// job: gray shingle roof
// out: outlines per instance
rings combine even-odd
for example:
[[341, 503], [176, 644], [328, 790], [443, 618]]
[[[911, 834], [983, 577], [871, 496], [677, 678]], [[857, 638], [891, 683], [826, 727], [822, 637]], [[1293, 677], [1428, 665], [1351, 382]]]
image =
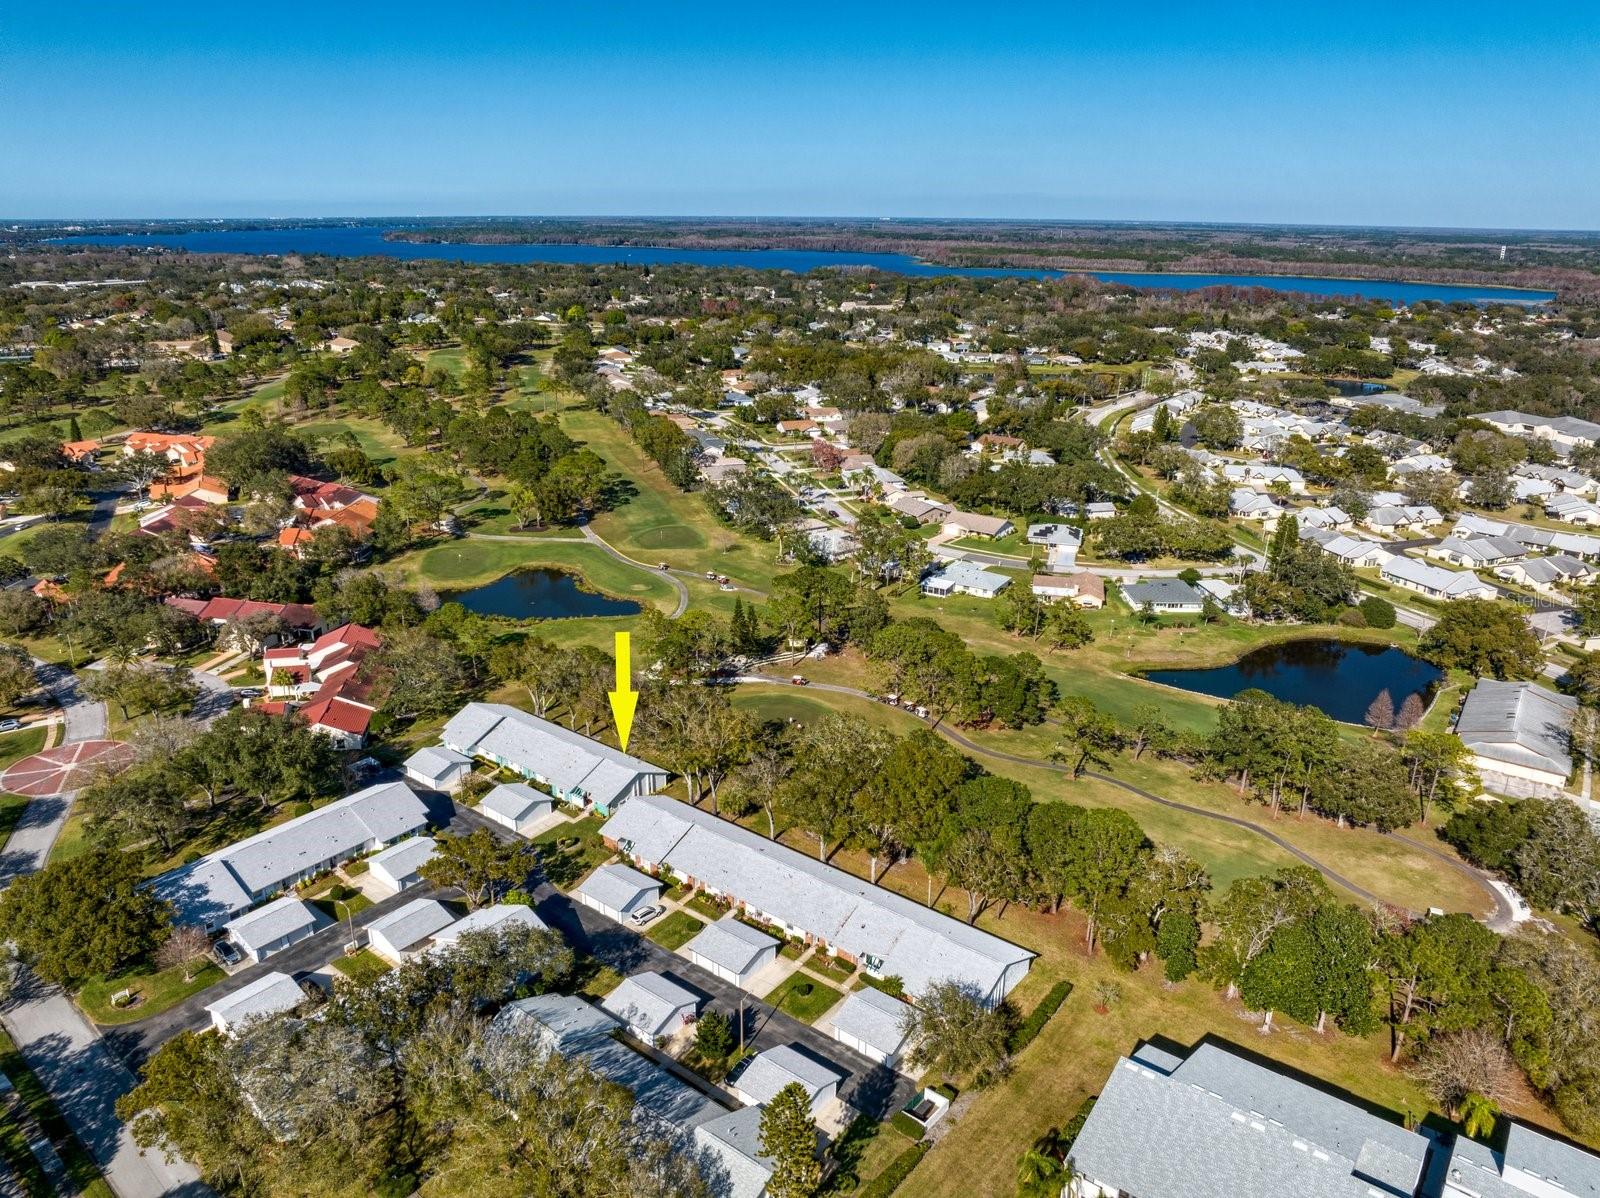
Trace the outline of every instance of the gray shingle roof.
[[290, 1010], [306, 999], [299, 986], [288, 974], [275, 971], [267, 973], [204, 1007], [207, 1012], [220, 1017], [225, 1025], [231, 1028], [249, 1019], [260, 1018]]
[[686, 1008], [691, 1014], [700, 1002], [697, 994], [658, 972], [645, 972], [628, 976], [602, 1000], [602, 1007], [633, 1028], [641, 1030], [647, 1035], [659, 1034], [676, 1014]]
[[503, 903], [481, 908], [472, 912], [439, 931], [433, 938], [436, 945], [451, 945], [464, 934], [485, 931], [500, 931], [512, 925], [518, 924], [537, 929], [548, 927], [529, 906]]
[[241, 916], [227, 924], [225, 929], [230, 938], [242, 948], [253, 953], [287, 936], [315, 928], [319, 921], [318, 912], [293, 894], [274, 901]]
[[478, 810], [485, 812], [490, 812], [513, 822], [522, 822], [541, 808], [548, 810], [554, 805], [554, 798], [524, 783], [510, 783], [496, 786], [478, 803]]
[[762, 1112], [761, 1107], [745, 1107], [709, 1120], [695, 1129], [693, 1137], [698, 1148], [714, 1157], [712, 1168], [704, 1170], [717, 1198], [761, 1198], [773, 1173], [773, 1159], [762, 1155], [760, 1149], [760, 1124]]
[[778, 1045], [757, 1054], [739, 1076], [734, 1084], [755, 1102], [763, 1104], [771, 1101], [787, 1084], [798, 1083], [804, 1088], [809, 1098], [814, 1099], [830, 1085], [836, 1085], [846, 1077], [843, 1073], [800, 1052], [793, 1045]]
[[919, 995], [935, 981], [955, 980], [976, 986], [981, 993], [998, 1000], [1024, 976], [1034, 953], [760, 836], [755, 832], [666, 796], [652, 795], [629, 800], [601, 829], [606, 839], [634, 844], [633, 854], [652, 867], [663, 864], [794, 928], [808, 933], [859, 960], [871, 956], [882, 963], [874, 972], [902, 978], [909, 993]]
[[1202, 605], [1205, 596], [1188, 583], [1180, 579], [1164, 579], [1122, 584], [1123, 597], [1134, 607], [1141, 607], [1147, 602], [1153, 605]]
[[600, 804], [607, 805], [630, 790], [643, 777], [666, 779], [670, 771], [505, 704], [470, 703], [447, 722], [440, 736], [444, 744], [461, 753], [497, 759], [543, 779], [564, 793], [579, 789]]
[[779, 943], [776, 939], [728, 915], [706, 927], [683, 946], [683, 952], [697, 955], [741, 976], [759, 956]]
[[906, 1038], [905, 1018], [910, 1009], [907, 1004], [872, 987], [867, 987], [850, 994], [831, 1018], [834, 1027], [888, 1056], [898, 1052]]
[[418, 836], [405, 839], [371, 856], [368, 860], [369, 866], [381, 866], [397, 878], [404, 878], [415, 872], [437, 854], [437, 843], [430, 837]]
[[1164, 1198], [1285, 1198], [1368, 1198], [1373, 1194], [1407, 1198], [1416, 1191], [1430, 1141], [1343, 1100], [1209, 1044], [1200, 1046], [1169, 1074], [1149, 1063], [1123, 1058], [1113, 1070], [1072, 1149], [1071, 1158], [1080, 1175], [1115, 1189]]
[[456, 922], [456, 916], [442, 903], [434, 899], [418, 899], [382, 916], [368, 925], [368, 935], [379, 934], [397, 951], [407, 951]]
[[591, 898], [602, 906], [625, 914], [639, 903], [652, 900], [661, 891], [661, 882], [624, 864], [614, 863], [598, 867], [577, 889], [578, 894]]
[[1565, 776], [1571, 773], [1572, 763], [1568, 748], [1567, 731], [1577, 700], [1542, 688], [1532, 683], [1480, 679], [1468, 696], [1457, 719], [1455, 733], [1473, 753], [1491, 760], [1555, 772]]
[[1459, 1182], [1481, 1198], [1526, 1198], [1534, 1192], [1522, 1178], [1507, 1179], [1506, 1173], [1531, 1175], [1559, 1187], [1559, 1192], [1579, 1198], [1600, 1198], [1600, 1157], [1562, 1142], [1524, 1125], [1510, 1122], [1503, 1152], [1459, 1136], [1450, 1161], [1450, 1177]]

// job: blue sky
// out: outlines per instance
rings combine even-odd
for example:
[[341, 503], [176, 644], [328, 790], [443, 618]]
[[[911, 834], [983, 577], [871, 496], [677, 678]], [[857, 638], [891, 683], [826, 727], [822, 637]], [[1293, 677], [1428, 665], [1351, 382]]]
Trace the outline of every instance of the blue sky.
[[1015, 5], [629, 2], [544, 4], [102, 4], [10, 4], [0, 21], [0, 217], [526, 214], [748, 214], [1104, 218], [1494, 227], [1599, 228], [1600, 216], [1600, 7], [1590, 3], [1187, 3]]

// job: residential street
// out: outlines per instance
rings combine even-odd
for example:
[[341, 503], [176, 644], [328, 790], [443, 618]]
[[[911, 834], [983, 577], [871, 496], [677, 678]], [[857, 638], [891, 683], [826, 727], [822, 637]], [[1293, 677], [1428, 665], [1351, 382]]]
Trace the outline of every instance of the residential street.
[[99, 1163], [108, 1183], [121, 1198], [158, 1198], [163, 1195], [199, 1196], [211, 1193], [187, 1162], [167, 1162], [159, 1152], [141, 1152], [115, 1114], [115, 1101], [135, 1083], [132, 1075], [112, 1054], [64, 994], [33, 981], [0, 1014], [29, 1065], [49, 1091], [76, 1135]]

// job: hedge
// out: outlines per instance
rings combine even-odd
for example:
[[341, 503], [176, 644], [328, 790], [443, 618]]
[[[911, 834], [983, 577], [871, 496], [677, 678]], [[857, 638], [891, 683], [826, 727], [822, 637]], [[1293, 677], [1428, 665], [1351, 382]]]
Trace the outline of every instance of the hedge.
[[1034, 1040], [1045, 1025], [1061, 1006], [1073, 988], [1071, 982], [1062, 981], [1055, 984], [1047, 994], [1014, 1030], [1009, 1038], [1008, 1051], [1014, 1055], [1018, 1053]]
[[919, 1142], [897, 1156], [882, 1172], [859, 1191], [856, 1198], [889, 1198], [905, 1180], [929, 1149], [929, 1144]]
[[915, 1120], [904, 1110], [895, 1112], [890, 1121], [892, 1127], [913, 1142], [921, 1141], [925, 1133], [924, 1127]]

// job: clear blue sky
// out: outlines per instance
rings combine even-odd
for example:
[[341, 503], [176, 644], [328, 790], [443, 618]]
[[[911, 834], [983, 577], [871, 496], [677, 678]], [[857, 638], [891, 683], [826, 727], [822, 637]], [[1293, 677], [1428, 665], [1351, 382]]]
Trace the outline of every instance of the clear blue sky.
[[520, 214], [796, 214], [1224, 220], [1498, 227], [1600, 228], [1600, 6], [1589, 2], [1251, 3], [987, 4], [631, 2], [498, 3], [86, 3], [9, 3], [0, 19], [0, 217]]

